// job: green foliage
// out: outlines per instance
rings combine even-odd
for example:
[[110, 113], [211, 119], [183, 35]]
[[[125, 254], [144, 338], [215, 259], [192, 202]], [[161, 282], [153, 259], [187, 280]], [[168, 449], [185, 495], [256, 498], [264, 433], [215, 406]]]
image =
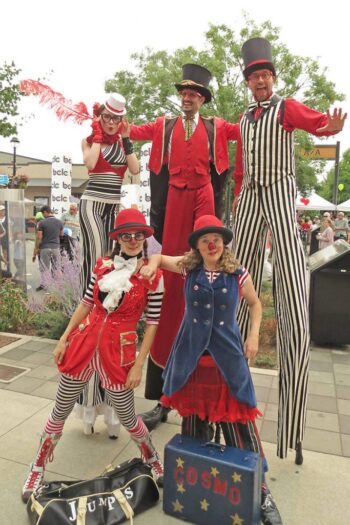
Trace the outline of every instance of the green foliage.
[[66, 328], [70, 319], [60, 310], [50, 310], [43, 312], [34, 314], [31, 320], [30, 326], [35, 330], [37, 336], [53, 339], [59, 339]]
[[17, 126], [9, 121], [9, 117], [13, 117], [17, 115], [17, 110], [18, 102], [20, 98], [19, 87], [15, 80], [20, 70], [16, 68], [13, 62], [10, 64], [5, 63], [0, 69], [0, 136], [7, 137], [17, 133]]
[[272, 369], [276, 368], [276, 360], [273, 356], [261, 354], [263, 355], [258, 354], [254, 361], [254, 366], [262, 368]]
[[25, 296], [23, 291], [19, 288], [17, 288], [11, 280], [2, 280], [0, 288], [0, 331], [13, 332], [21, 329], [21, 328], [29, 319], [30, 315], [26, 307]]
[[[343, 183], [344, 189], [340, 193], [338, 190], [338, 204], [347, 200], [350, 199], [350, 148], [344, 152], [342, 160], [339, 163], [339, 176], [338, 185]], [[333, 201], [333, 193], [335, 170], [333, 167], [328, 173], [326, 179], [320, 186], [319, 191], [320, 195], [328, 200]]]

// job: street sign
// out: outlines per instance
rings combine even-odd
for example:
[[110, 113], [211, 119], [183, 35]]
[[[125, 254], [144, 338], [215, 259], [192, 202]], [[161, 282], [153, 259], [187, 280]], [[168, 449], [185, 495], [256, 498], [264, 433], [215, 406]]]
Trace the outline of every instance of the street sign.
[[313, 149], [307, 150], [303, 148], [298, 148], [298, 152], [302, 157], [307, 158], [311, 160], [321, 159], [328, 160], [335, 160], [337, 155], [337, 145], [314, 145]]
[[5, 174], [0, 174], [0, 186], [7, 186], [9, 181], [9, 176]]

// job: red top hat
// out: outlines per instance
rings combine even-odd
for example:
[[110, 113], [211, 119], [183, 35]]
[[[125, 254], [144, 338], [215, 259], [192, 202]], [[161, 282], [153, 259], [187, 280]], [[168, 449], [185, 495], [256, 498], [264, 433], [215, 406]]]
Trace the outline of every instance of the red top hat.
[[154, 232], [153, 228], [147, 225], [145, 218], [142, 212], [134, 208], [129, 208], [121, 211], [116, 217], [114, 225], [114, 229], [109, 233], [109, 237], [114, 240], [117, 240], [118, 236], [119, 235], [126, 232], [132, 232], [139, 231], [144, 233], [146, 237], [150, 237]]
[[233, 233], [230, 229], [226, 228], [220, 220], [216, 216], [212, 215], [203, 215], [196, 220], [194, 224], [194, 228], [193, 232], [189, 235], [188, 241], [191, 247], [196, 248], [197, 240], [203, 235], [210, 233], [217, 233], [223, 235], [224, 244], [227, 245], [231, 241], [233, 237]]
[[243, 73], [246, 80], [255, 71], [263, 69], [269, 69], [275, 77], [276, 75], [275, 69], [273, 64], [272, 51], [271, 45], [269, 41], [263, 38], [258, 37], [247, 40], [243, 45], [241, 50], [244, 63], [244, 69]]

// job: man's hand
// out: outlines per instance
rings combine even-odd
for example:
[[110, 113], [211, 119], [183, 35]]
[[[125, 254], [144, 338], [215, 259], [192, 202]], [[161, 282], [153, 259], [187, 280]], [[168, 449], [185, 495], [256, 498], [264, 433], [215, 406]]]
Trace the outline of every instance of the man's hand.
[[330, 132], [338, 132], [342, 131], [345, 121], [347, 117], [347, 113], [342, 114], [342, 108], [334, 108], [332, 115], [328, 109], [327, 112], [327, 124], [323, 127], [316, 130], [317, 133]]

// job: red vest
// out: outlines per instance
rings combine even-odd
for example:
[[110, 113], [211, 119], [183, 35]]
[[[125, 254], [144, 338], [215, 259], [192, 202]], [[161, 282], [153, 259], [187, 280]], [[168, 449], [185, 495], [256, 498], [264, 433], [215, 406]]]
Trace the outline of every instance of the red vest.
[[171, 147], [169, 167], [169, 184], [179, 188], [186, 188], [193, 189], [201, 187], [211, 182], [209, 168], [209, 149], [208, 134], [201, 119], [200, 118], [194, 132], [189, 140], [185, 141], [185, 132], [182, 120], [180, 117], [174, 127], [171, 139]]

